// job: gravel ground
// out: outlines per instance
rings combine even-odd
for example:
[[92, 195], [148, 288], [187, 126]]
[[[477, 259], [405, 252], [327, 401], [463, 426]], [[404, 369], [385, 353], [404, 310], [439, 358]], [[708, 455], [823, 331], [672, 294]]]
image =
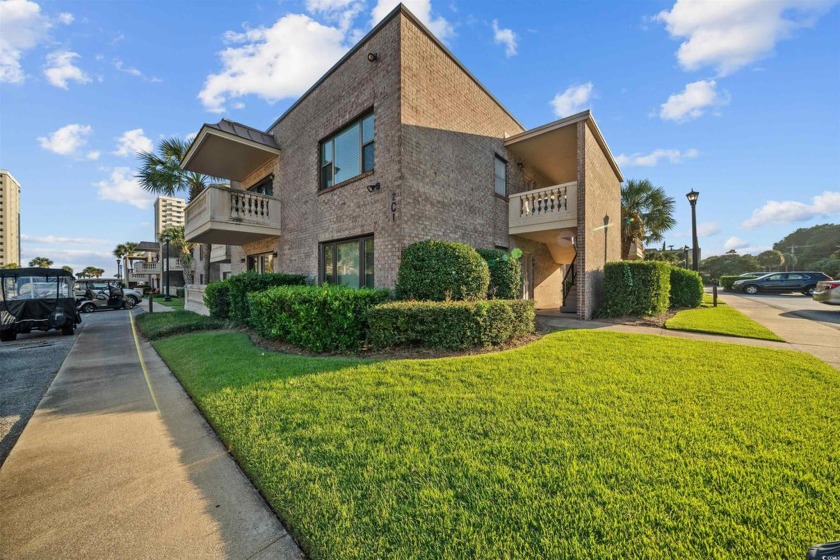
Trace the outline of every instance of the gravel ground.
[[[17, 341], [0, 343], [0, 465], [1, 467], [56, 374], [77, 337], [62, 336], [59, 330], [45, 332], [35, 331], [28, 334], [18, 334]], [[83, 315], [83, 323], [77, 327], [77, 331], [87, 323], [95, 321], [98, 314]]]

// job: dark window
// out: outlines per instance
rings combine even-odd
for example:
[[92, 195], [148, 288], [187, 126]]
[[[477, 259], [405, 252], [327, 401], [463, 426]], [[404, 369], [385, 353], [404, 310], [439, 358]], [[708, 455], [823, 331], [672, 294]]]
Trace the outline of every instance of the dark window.
[[506, 174], [507, 170], [507, 165], [506, 161], [497, 155], [495, 158], [494, 166], [495, 178], [495, 193], [502, 196], [507, 196]]
[[348, 240], [324, 243], [321, 246], [321, 281], [326, 284], [339, 285], [353, 287], [374, 287], [374, 237], [364, 237]]
[[320, 149], [320, 188], [324, 189], [353, 178], [363, 173], [374, 170], [374, 114], [370, 113], [352, 123], [334, 135], [321, 142]]
[[262, 253], [264, 254], [251, 255], [247, 257], [247, 270], [262, 273], [269, 273], [274, 272], [274, 257], [273, 253]]
[[272, 196], [273, 196], [273, 180], [274, 176], [272, 174], [247, 189], [250, 192]]

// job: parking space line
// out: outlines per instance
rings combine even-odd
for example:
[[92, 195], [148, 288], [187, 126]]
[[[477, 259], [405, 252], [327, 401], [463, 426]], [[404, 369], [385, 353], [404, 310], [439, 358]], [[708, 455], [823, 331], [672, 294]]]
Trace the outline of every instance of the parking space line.
[[158, 414], [161, 413], [150, 379], [144, 358], [143, 357], [132, 312], [129, 310], [128, 312], [136, 350], [148, 389]]

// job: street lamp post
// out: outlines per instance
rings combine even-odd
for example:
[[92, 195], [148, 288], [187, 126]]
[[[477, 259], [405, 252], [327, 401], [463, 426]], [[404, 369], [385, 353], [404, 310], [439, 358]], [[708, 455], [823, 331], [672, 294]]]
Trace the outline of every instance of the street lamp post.
[[117, 268], [117, 277], [118, 283], [121, 283], [121, 266], [120, 259], [118, 259], [116, 260]]
[[694, 271], [698, 271], [699, 267], [698, 259], [699, 253], [696, 218], [696, 204], [699, 196], [699, 192], [697, 192], [692, 189], [686, 196], [691, 206], [692, 216], [692, 268]]
[[165, 294], [164, 301], [171, 301], [170, 288], [170, 265], [169, 261], [170, 253], [170, 239], [168, 235], [164, 237], [166, 247], [165, 268], [166, 272], [165, 279], [166, 282], [165, 287]]
[[688, 261], [688, 252], [689, 248], [686, 244], [683, 248], [684, 256], [684, 268], [689, 268]]

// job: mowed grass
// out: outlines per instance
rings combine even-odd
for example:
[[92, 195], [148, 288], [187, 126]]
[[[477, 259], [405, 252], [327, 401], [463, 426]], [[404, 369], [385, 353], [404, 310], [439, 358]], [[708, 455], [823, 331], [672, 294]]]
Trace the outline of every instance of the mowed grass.
[[184, 298], [177, 298], [173, 296], [168, 302], [163, 298], [166, 296], [160, 295], [154, 295], [154, 305], [160, 304], [180, 310], [184, 309], [185, 302]]
[[706, 333], [783, 342], [784, 340], [767, 328], [751, 319], [739, 311], [725, 304], [718, 300], [718, 307], [713, 307], [711, 294], [704, 294], [704, 301], [699, 308], [680, 311], [665, 323], [666, 329]]
[[688, 558], [749, 557], [759, 549], [766, 558], [802, 558], [810, 545], [836, 539], [840, 528], [840, 471], [837, 467], [840, 374], [808, 354], [653, 336], [566, 330], [514, 351], [479, 356], [431, 360], [370, 361], [346, 358], [311, 358], [275, 353], [255, 348], [245, 334], [226, 332], [193, 334], [160, 340], [154, 344], [241, 465], [270, 502], [310, 558]]
[[224, 322], [213, 318], [200, 315], [196, 313], [180, 310], [171, 312], [157, 313], [144, 313], [137, 315], [136, 322], [142, 334], [151, 340], [174, 335], [203, 330], [211, 330], [220, 329], [226, 326]]

